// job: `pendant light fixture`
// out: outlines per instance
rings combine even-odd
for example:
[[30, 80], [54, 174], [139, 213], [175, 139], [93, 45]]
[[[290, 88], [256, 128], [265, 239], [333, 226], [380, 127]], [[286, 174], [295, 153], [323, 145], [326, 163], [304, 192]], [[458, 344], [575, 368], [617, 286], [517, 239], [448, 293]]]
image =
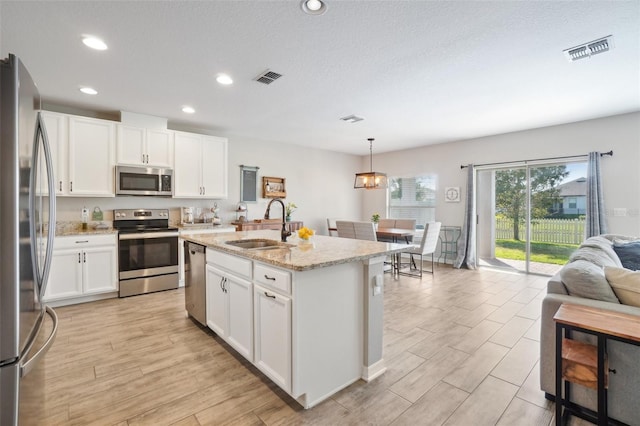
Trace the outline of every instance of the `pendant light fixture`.
[[388, 187], [387, 174], [373, 171], [372, 162], [372, 144], [375, 138], [368, 138], [370, 146], [370, 172], [356, 173], [354, 185], [354, 189], [384, 189]]

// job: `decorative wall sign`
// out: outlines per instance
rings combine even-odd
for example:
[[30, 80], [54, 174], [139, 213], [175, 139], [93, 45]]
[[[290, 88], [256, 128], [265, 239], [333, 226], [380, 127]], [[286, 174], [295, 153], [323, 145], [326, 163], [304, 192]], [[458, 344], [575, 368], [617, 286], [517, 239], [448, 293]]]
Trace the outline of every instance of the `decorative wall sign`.
[[262, 177], [263, 187], [263, 198], [286, 198], [285, 178], [273, 177]]
[[240, 165], [241, 170], [240, 185], [240, 202], [257, 202], [257, 173], [260, 167], [256, 167]]
[[445, 190], [445, 201], [448, 202], [460, 202], [460, 187], [446, 187]]

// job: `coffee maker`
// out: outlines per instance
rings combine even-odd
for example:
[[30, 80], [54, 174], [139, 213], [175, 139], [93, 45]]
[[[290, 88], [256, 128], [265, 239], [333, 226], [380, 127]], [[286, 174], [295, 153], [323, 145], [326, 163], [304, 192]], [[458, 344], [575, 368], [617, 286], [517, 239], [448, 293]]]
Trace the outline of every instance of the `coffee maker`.
[[184, 224], [193, 224], [194, 222], [194, 208], [192, 207], [182, 207], [181, 210], [181, 223]]

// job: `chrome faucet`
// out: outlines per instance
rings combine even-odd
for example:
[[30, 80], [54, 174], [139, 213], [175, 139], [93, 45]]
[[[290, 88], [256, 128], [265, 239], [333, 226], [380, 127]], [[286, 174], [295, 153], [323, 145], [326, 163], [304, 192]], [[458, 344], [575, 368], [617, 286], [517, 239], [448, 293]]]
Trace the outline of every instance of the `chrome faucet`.
[[282, 207], [282, 219], [281, 240], [282, 242], [286, 242], [287, 237], [291, 235], [291, 232], [287, 230], [286, 225], [286, 221], [285, 206], [281, 198], [274, 198], [268, 203], [264, 217], [264, 219], [270, 219], [270, 210], [272, 203], [276, 201], [280, 203]]

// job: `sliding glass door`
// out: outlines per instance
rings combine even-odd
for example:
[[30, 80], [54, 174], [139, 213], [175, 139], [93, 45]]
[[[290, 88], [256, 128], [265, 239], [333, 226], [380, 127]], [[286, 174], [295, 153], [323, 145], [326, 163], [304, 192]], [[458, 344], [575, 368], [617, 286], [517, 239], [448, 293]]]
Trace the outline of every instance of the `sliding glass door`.
[[524, 164], [506, 168], [477, 169], [478, 242], [478, 265], [506, 268], [522, 272], [552, 275], [556, 273], [583, 239], [586, 192], [586, 162], [578, 163]]

